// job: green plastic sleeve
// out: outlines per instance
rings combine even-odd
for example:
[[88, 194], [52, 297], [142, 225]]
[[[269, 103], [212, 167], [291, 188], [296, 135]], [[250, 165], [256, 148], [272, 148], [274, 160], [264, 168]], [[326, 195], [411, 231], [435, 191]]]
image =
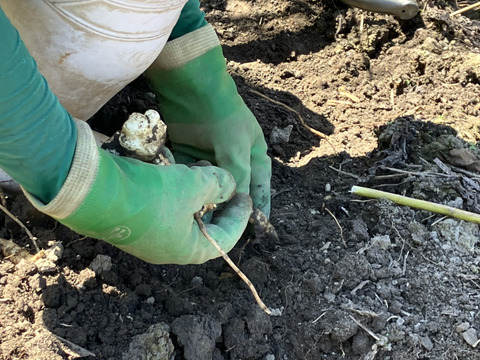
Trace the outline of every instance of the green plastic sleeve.
[[17, 32], [0, 7], [0, 147], [0, 167], [28, 191], [44, 202], [48, 202], [53, 199], [63, 184], [69, 170], [74, 154], [77, 134], [73, 120], [49, 88], [47, 82], [39, 72], [36, 63], [26, 48]]
[[177, 22], [170, 36], [169, 41], [180, 37], [191, 32], [200, 28], [207, 24], [207, 22], [205, 19], [205, 14], [200, 8], [200, 2], [197, 0], [189, 0], [185, 5]]

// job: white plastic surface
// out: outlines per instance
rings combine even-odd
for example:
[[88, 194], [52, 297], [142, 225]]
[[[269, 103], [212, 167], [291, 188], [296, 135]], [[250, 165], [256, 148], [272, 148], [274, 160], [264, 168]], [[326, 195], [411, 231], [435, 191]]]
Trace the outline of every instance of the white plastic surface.
[[143, 73], [156, 58], [165, 44], [178, 18], [186, 0], [50, 0], [0, 0], [0, 5], [20, 34], [24, 42], [37, 63], [41, 72], [47, 80], [51, 88], [71, 115], [79, 119], [86, 120], [96, 112], [112, 97], [130, 82]]

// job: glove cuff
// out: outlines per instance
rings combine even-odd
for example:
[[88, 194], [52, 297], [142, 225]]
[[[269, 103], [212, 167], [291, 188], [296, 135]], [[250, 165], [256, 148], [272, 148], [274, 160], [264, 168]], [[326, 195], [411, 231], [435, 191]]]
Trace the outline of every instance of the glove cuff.
[[40, 211], [56, 219], [64, 219], [73, 214], [84, 201], [92, 187], [97, 175], [99, 166], [99, 154], [95, 139], [89, 126], [86, 122], [75, 119], [77, 130], [77, 141], [73, 161], [67, 177], [62, 187], [55, 198], [50, 203], [45, 204], [22, 188], [23, 191], [30, 202]]
[[149, 69], [156, 70], [165, 70], [182, 67], [192, 60], [193, 60], [206, 53], [216, 47], [221, 45], [214, 28], [209, 24], [202, 27], [179, 38], [172, 40], [167, 43], [158, 57]]

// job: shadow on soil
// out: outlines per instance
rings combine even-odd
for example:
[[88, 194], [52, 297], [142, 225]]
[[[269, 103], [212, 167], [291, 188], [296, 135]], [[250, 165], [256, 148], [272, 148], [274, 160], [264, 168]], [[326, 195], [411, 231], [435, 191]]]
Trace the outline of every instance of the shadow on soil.
[[[43, 321], [51, 332], [91, 351], [100, 359], [120, 359], [134, 336], [146, 333], [151, 325], [166, 323], [171, 333], [150, 334], [150, 338], [169, 337], [175, 347], [175, 359], [264, 359], [269, 353], [279, 359], [284, 357], [293, 358], [318, 359], [328, 354], [333, 358], [343, 350], [346, 359], [355, 359], [368, 353], [374, 342], [352, 320], [341, 306], [345, 298], [356, 298], [352, 294], [367, 296], [375, 296], [358, 288], [363, 281], [381, 284], [386, 281], [372, 275], [372, 258], [354, 255], [368, 240], [367, 231], [356, 228], [365, 224], [370, 233], [384, 230], [385, 225], [371, 205], [362, 205], [349, 192], [350, 186], [359, 184], [394, 192], [411, 192], [414, 183], [404, 175], [382, 177], [388, 172], [387, 167], [411, 169], [423, 158], [429, 158], [440, 149], [428, 145], [446, 137], [455, 139], [455, 131], [451, 128], [401, 117], [379, 130], [380, 146], [369, 157], [353, 158], [344, 153], [328, 158], [315, 158], [301, 168], [288, 167], [274, 160], [273, 183], [274, 190], [272, 219], [280, 238], [279, 243], [261, 235], [256, 238], [243, 237], [230, 255], [255, 285], [265, 302], [283, 316], [269, 317], [258, 309], [250, 292], [220, 258], [199, 266], [156, 266], [144, 263], [102, 242], [89, 239], [64, 243], [66, 248], [59, 267], [56, 282], [41, 290], [44, 304]], [[364, 322], [377, 333], [385, 330], [387, 314]], [[269, 111], [270, 117], [259, 116], [263, 125], [278, 124], [283, 120]], [[300, 132], [292, 132], [291, 142], [301, 141], [305, 149], [312, 143]], [[88, 268], [100, 255], [109, 265], [95, 272]], [[153, 351], [145, 337], [140, 343], [146, 353]], [[455, 145], [466, 148], [470, 145], [456, 140]], [[323, 256], [321, 249], [332, 248], [327, 257]], [[362, 220], [357, 219], [353, 214], [361, 214]]]

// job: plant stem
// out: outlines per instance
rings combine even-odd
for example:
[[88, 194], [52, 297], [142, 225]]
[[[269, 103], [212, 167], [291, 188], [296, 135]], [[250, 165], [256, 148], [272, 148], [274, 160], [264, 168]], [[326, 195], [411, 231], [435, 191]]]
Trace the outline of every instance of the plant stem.
[[427, 201], [403, 196], [373, 189], [357, 186], [352, 186], [351, 193], [365, 197], [381, 199], [387, 199], [396, 203], [396, 204], [408, 206], [410, 207], [433, 212], [455, 218], [480, 224], [480, 214], [470, 212], [448, 206]]

